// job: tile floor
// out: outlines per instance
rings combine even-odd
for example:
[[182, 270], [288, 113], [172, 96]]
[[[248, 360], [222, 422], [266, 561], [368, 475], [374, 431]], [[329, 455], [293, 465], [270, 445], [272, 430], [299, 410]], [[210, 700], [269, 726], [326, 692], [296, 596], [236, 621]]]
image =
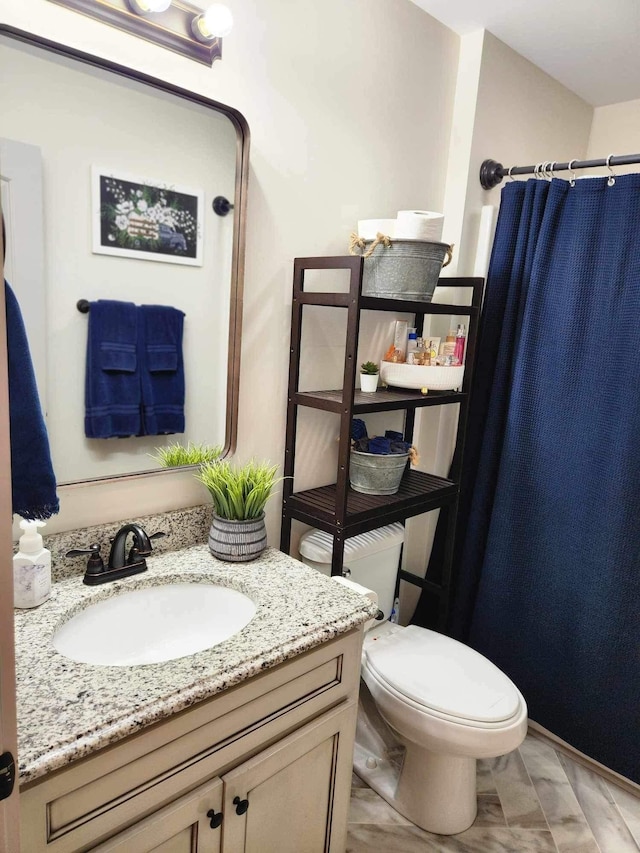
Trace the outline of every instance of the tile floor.
[[640, 799], [616, 786], [557, 751], [546, 741], [529, 734], [520, 749], [496, 759], [478, 761], [478, 816], [471, 828], [455, 836], [434, 835], [418, 829], [396, 812], [354, 774], [353, 781], [347, 853], [475, 853], [638, 853], [640, 849]]

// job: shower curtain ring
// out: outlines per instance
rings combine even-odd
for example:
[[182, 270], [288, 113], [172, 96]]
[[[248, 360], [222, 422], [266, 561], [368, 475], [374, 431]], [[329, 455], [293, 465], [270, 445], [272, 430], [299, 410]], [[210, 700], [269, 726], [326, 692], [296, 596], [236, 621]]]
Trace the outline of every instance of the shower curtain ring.
[[576, 182], [576, 175], [573, 169], [573, 165], [576, 161], [575, 157], [574, 159], [570, 160], [567, 167], [570, 172], [570, 180], [569, 182], [571, 187], [574, 187]]
[[514, 167], [515, 166], [510, 166], [512, 167], [509, 167], [507, 175], [510, 180], [513, 181], [514, 179], [512, 175], [512, 170]]
[[609, 170], [610, 174], [607, 181], [608, 186], [612, 186], [615, 184], [616, 178], [615, 174], [612, 169], [610, 162], [614, 155], [610, 154], [606, 160], [606, 166]]

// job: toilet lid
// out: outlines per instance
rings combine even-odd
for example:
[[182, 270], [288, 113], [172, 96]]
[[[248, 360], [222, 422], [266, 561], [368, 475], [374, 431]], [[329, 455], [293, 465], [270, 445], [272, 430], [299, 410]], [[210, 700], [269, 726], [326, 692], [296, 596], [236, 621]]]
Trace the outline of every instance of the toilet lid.
[[478, 722], [500, 722], [513, 717], [520, 708], [519, 694], [510, 679], [493, 664], [474, 650], [444, 635], [416, 626], [410, 626], [387, 638], [371, 644], [365, 651], [367, 663], [381, 679], [400, 693], [425, 707], [451, 716]]

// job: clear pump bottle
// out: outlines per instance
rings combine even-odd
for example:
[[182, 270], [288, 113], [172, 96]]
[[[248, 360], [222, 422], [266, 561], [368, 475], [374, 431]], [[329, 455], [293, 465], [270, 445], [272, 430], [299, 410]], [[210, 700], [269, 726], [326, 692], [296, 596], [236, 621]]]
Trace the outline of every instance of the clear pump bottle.
[[32, 608], [40, 605], [49, 598], [51, 590], [51, 555], [49, 550], [43, 547], [43, 539], [37, 529], [45, 525], [44, 521], [21, 520], [20, 526], [24, 532], [19, 541], [19, 551], [13, 558], [14, 590], [14, 607], [19, 608]]

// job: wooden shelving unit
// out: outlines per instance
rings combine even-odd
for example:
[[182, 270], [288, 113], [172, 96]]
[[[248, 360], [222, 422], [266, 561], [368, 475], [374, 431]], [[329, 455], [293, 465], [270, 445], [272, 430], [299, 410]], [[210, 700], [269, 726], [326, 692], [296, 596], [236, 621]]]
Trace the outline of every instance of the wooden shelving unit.
[[[398, 577], [426, 589], [437, 598], [438, 627], [442, 627], [447, 611], [456, 517], [469, 396], [474, 366], [478, 327], [484, 280], [479, 278], [445, 278], [440, 282], [447, 287], [471, 288], [471, 304], [464, 306], [362, 296], [363, 259], [358, 256], [296, 258], [294, 268], [291, 339], [281, 538], [280, 549], [289, 554], [292, 520], [298, 520], [333, 534], [332, 574], [341, 574], [345, 540], [358, 534], [439, 508], [447, 508], [447, 540], [444, 562], [435, 581], [402, 571]], [[426, 396], [417, 391], [389, 388], [366, 394], [355, 389], [360, 316], [363, 310], [409, 313], [415, 314], [418, 333], [422, 331], [425, 315], [434, 314], [469, 317], [463, 385], [459, 392], [431, 392]], [[407, 468], [397, 494], [388, 496], [365, 495], [350, 489], [348, 476], [352, 417], [374, 412], [404, 411], [404, 438], [412, 442], [416, 409], [455, 403], [460, 405], [456, 440], [458, 452], [448, 479]], [[299, 384], [303, 309], [309, 305], [332, 307], [348, 311], [342, 389], [300, 393]], [[334, 413], [341, 419], [336, 483], [294, 493], [295, 450], [299, 406]], [[350, 275], [349, 291], [345, 293], [304, 292], [304, 277], [307, 270], [348, 270]]]

